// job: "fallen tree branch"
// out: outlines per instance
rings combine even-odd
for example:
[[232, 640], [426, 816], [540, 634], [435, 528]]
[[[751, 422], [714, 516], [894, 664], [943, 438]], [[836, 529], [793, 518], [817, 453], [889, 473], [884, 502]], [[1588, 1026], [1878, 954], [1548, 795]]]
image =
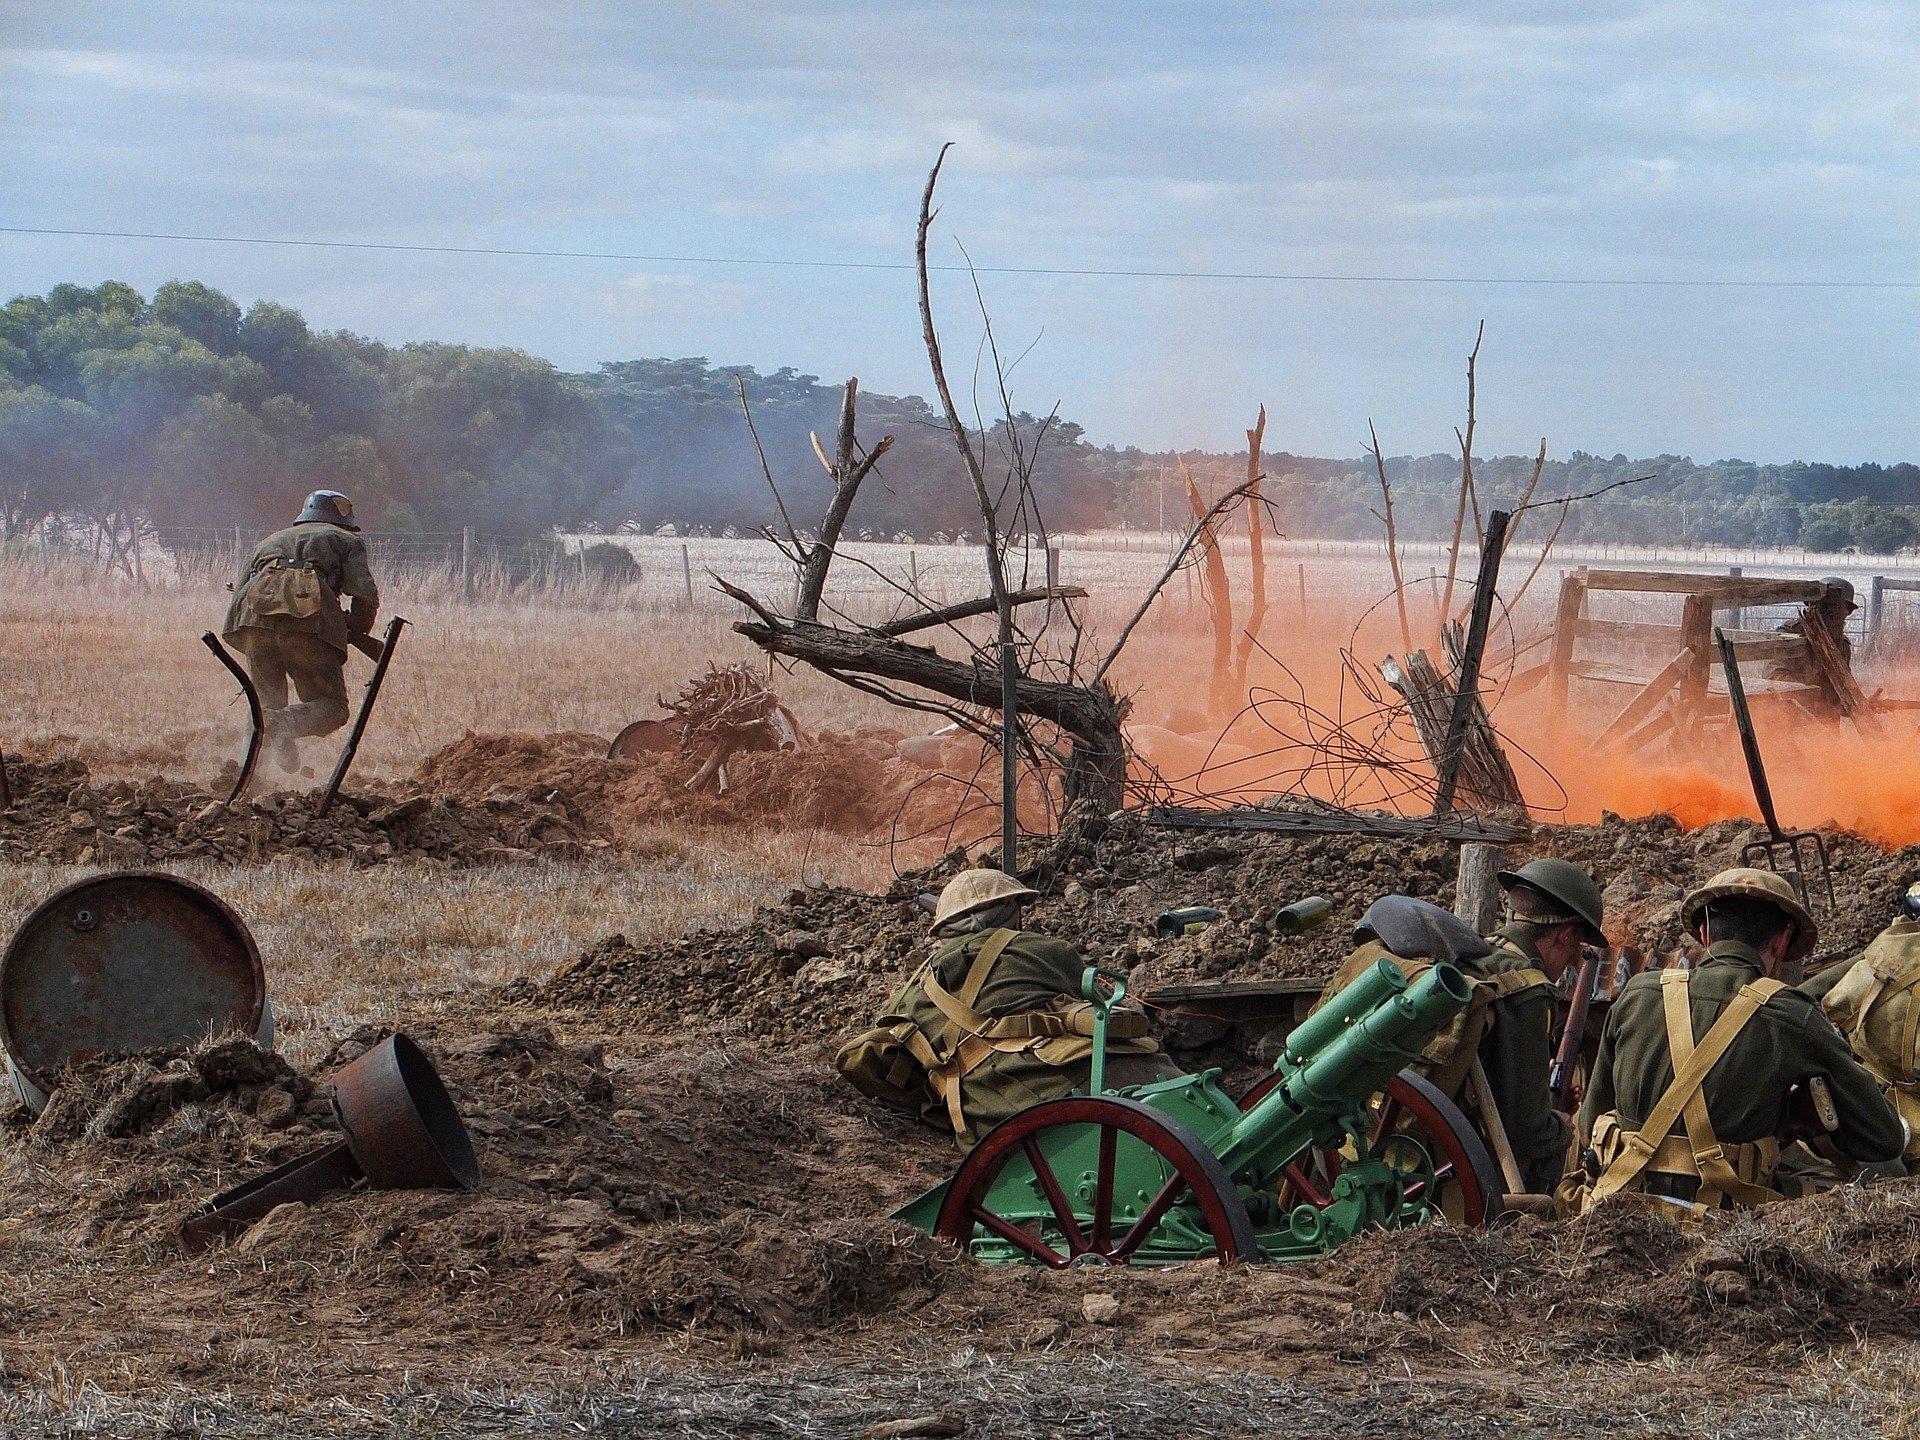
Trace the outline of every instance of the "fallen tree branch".
[[[989, 596], [951, 605], [867, 628], [867, 633], [878, 636], [896, 637], [970, 618], [995, 613], [997, 607], [994, 597]], [[1041, 586], [1010, 592], [1006, 598], [1009, 604], [1016, 607], [1040, 601], [1087, 598], [1089, 592], [1078, 586]]]

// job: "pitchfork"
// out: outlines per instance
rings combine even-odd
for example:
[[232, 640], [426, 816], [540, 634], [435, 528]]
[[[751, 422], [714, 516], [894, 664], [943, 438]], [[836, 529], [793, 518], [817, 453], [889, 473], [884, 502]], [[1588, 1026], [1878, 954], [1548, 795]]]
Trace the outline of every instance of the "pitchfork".
[[[1838, 909], [1824, 837], [1812, 830], [1784, 831], [1779, 823], [1733, 645], [1719, 626], [1714, 629], [1727, 684], [1730, 709], [1739, 734], [1754, 794], [1769, 834], [1769, 839], [1752, 841], [1743, 846], [1740, 859], [1744, 866], [1764, 861], [1765, 868], [1787, 875], [1805, 904], [1809, 899], [1802, 846], [1809, 846], [1817, 860], [1830, 914]], [[1781, 869], [1783, 856], [1791, 862], [1791, 872]]]

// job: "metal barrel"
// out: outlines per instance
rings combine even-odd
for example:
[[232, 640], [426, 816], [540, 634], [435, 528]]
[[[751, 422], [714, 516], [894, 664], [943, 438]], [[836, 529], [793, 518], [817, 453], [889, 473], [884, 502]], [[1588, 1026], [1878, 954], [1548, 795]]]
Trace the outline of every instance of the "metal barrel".
[[1283, 1064], [1296, 1068], [1341, 1035], [1352, 1024], [1373, 1010], [1382, 1002], [1404, 991], [1409, 986], [1404, 974], [1390, 959], [1381, 958], [1358, 978], [1329, 998], [1327, 1002], [1292, 1030], [1285, 1040]]
[[1298, 1105], [1337, 1108], [1370, 1095], [1413, 1059], [1467, 1006], [1472, 994], [1469, 981], [1455, 966], [1439, 962], [1401, 994], [1381, 1004], [1306, 1063], [1287, 1083]]
[[1467, 1004], [1472, 992], [1468, 979], [1454, 966], [1441, 962], [1400, 992], [1388, 996], [1321, 1048], [1228, 1129], [1218, 1148], [1223, 1163], [1236, 1178], [1261, 1183], [1312, 1143], [1316, 1129], [1330, 1119], [1361, 1104], [1417, 1056]]

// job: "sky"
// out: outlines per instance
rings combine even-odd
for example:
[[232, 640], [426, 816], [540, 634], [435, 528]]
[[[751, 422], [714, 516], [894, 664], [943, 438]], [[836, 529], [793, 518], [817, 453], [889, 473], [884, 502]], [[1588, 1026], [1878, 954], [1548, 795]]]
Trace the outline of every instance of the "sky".
[[[1095, 443], [1234, 448], [1263, 402], [1271, 449], [1357, 455], [1372, 419], [1389, 454], [1450, 450], [1465, 409], [1464, 358], [1483, 319], [1477, 451], [1652, 455], [1848, 462], [1920, 458], [1920, 9], [1901, 2], [1604, 3], [970, 4], [472, 3], [396, 6], [326, 0], [194, 0], [194, 4], [0, 1], [0, 226], [847, 264], [871, 268], [461, 255], [0, 234], [0, 289], [10, 296], [67, 281], [202, 279], [236, 296], [294, 304], [315, 324], [399, 342], [434, 339], [517, 346], [576, 370], [631, 356], [698, 356], [930, 394], [910, 265], [919, 192], [940, 145], [951, 140], [931, 254], [950, 265], [1359, 277], [1279, 280], [983, 274], [979, 280], [1022, 407], [1080, 420]], [[957, 384], [972, 384], [981, 315], [966, 274], [936, 275], [935, 306]], [[1512, 283], [1569, 280], [1880, 282], [1875, 288]]]

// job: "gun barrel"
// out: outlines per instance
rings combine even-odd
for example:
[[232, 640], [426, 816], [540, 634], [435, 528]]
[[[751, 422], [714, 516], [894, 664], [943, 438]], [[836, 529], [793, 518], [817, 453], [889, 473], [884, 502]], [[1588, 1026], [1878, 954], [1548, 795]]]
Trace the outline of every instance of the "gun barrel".
[[1231, 1125], [1219, 1150], [1230, 1174], [1259, 1184], [1267, 1180], [1313, 1141], [1315, 1131], [1329, 1120], [1360, 1105], [1412, 1060], [1466, 1007], [1471, 995], [1471, 984], [1457, 968], [1442, 961], [1401, 991], [1385, 998], [1304, 1059], [1273, 1091]]
[[1389, 959], [1383, 958], [1359, 977], [1327, 1000], [1322, 1006], [1291, 1031], [1285, 1043], [1281, 1066], [1298, 1066], [1336, 1038], [1349, 1026], [1372, 1011], [1383, 1001], [1404, 991], [1408, 984], [1403, 971]]

